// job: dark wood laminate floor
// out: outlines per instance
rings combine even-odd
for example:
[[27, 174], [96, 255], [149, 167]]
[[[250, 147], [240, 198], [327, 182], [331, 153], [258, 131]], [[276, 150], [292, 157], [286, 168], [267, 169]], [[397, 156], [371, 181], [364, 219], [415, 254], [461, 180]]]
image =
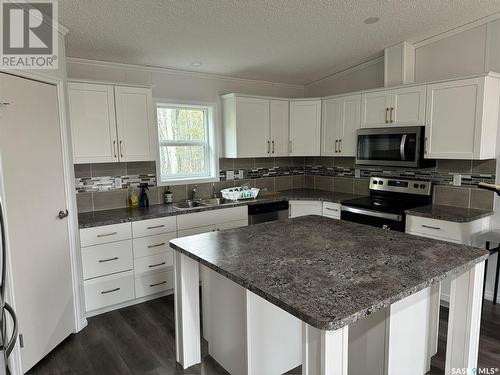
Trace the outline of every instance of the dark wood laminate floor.
[[[228, 374], [225, 370], [207, 354], [206, 343], [202, 345], [203, 362], [184, 371], [175, 361], [175, 345], [174, 310], [173, 295], [90, 318], [88, 322], [88, 327], [78, 334], [73, 334], [31, 370], [28, 374], [45, 375], [81, 374], [90, 375], [136, 374], [153, 375], [190, 374]], [[480, 343], [479, 367], [500, 367], [500, 305], [493, 306], [491, 302], [486, 302], [483, 309]], [[433, 358], [431, 375], [444, 374], [444, 355], [446, 346], [447, 308], [441, 308], [438, 353]], [[302, 370], [298, 367], [287, 374], [300, 374]]]

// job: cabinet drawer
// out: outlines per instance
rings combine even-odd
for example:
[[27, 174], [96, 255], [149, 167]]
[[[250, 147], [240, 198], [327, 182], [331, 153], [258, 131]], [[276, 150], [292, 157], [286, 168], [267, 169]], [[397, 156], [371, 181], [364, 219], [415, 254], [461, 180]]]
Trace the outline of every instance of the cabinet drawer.
[[173, 250], [169, 249], [169, 250], [163, 253], [141, 258], [135, 259], [134, 263], [135, 277], [140, 276], [149, 273], [154, 272], [168, 268], [173, 266]]
[[237, 228], [243, 227], [248, 225], [248, 219], [243, 219], [245, 220], [241, 220], [229, 222], [218, 224], [216, 226], [216, 230], [219, 231]]
[[341, 204], [330, 202], [323, 202], [323, 216], [329, 217], [331, 218], [340, 219]]
[[168, 270], [170, 271], [156, 273], [136, 278], [135, 281], [135, 286], [136, 298], [138, 298], [162, 292], [174, 288], [174, 270]]
[[87, 312], [127, 301], [131, 300], [135, 298], [134, 281], [133, 271], [129, 271], [86, 281], [84, 285], [86, 310]]
[[176, 232], [172, 232], [163, 234], [133, 239], [134, 258], [139, 258], [153, 255], [162, 253], [169, 250], [169, 240], [176, 238]]
[[428, 218], [414, 216], [408, 215], [406, 218], [406, 232], [409, 233], [433, 238], [444, 239], [455, 242], [462, 243], [463, 236], [465, 235], [463, 226], [459, 223], [452, 222]]
[[178, 232], [178, 237], [184, 237], [198, 234], [211, 232], [216, 231], [216, 226], [214, 225], [205, 225], [207, 226], [202, 226], [188, 229], [180, 230]]
[[124, 240], [132, 238], [131, 229], [131, 223], [127, 223], [123, 223], [82, 229], [80, 231], [80, 241], [82, 247]]
[[175, 232], [177, 228], [177, 220], [175, 216], [171, 216], [169, 217], [165, 217], [153, 219], [146, 220], [136, 221], [132, 223], [132, 229], [133, 237], [135, 238], [165, 233], [171, 232]]
[[189, 214], [179, 215], [177, 218], [178, 229], [181, 230], [213, 224], [223, 223], [247, 219], [248, 215], [248, 210], [247, 206], [239, 206], [230, 208], [206, 211]]
[[127, 241], [122, 241], [82, 248], [82, 254], [83, 276], [85, 280], [92, 278], [128, 270], [131, 270], [133, 266], [132, 245], [132, 240], [125, 240]]

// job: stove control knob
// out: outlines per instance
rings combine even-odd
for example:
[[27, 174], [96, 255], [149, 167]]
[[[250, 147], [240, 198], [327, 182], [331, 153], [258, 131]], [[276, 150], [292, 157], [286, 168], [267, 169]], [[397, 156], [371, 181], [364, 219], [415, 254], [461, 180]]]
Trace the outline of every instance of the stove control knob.
[[374, 185], [378, 184], [378, 180], [374, 180], [373, 183]]
[[425, 184], [421, 184], [420, 187], [421, 189], [425, 189]]
[[419, 184], [414, 184], [413, 186], [414, 188], [418, 188], [419, 186]]

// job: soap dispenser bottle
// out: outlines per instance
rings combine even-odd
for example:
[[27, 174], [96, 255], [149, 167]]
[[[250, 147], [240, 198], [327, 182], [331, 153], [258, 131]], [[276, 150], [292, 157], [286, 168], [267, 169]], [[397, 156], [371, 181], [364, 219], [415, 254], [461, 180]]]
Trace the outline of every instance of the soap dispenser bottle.
[[140, 187], [141, 188], [141, 192], [139, 202], [139, 206], [142, 207], [148, 207], [149, 205], [149, 200], [147, 195], [146, 190], [149, 190], [147, 184], [141, 184]]

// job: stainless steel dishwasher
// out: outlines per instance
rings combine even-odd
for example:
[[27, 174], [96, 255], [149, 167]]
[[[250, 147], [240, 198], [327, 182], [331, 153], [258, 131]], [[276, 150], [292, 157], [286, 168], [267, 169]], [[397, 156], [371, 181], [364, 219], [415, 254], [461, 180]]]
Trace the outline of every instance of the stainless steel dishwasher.
[[270, 221], [283, 220], [287, 219], [289, 215], [289, 205], [288, 201], [274, 201], [276, 202], [260, 203], [252, 204], [248, 206], [248, 222], [250, 226], [256, 224]]

